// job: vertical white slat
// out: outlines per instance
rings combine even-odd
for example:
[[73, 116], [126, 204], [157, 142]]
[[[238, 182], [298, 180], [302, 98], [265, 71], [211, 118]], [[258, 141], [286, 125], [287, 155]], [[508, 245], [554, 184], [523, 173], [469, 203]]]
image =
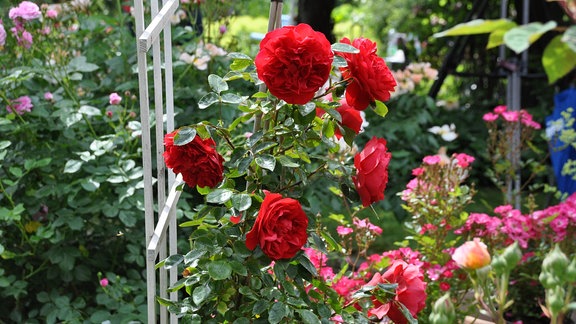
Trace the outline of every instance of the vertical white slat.
[[[172, 48], [171, 35], [171, 29], [169, 25], [164, 28], [164, 51], [165, 77], [166, 109], [166, 132], [169, 133], [173, 131], [175, 127], [174, 122], [174, 109], [173, 86]], [[172, 207], [169, 216], [170, 222], [169, 220], [168, 246], [170, 255], [174, 255], [178, 253], [177, 244], [177, 228], [176, 209]], [[172, 283], [178, 281], [178, 271], [177, 267], [171, 267], [169, 275], [169, 282]], [[168, 169], [168, 188], [172, 188], [175, 182], [175, 173]], [[174, 314], [170, 314], [170, 323], [178, 323], [178, 317]], [[171, 300], [178, 300], [178, 292], [173, 292], [169, 295]], [[163, 0], [163, 5], [167, 5], [168, 1], [167, 0]]]
[[[145, 236], [146, 246], [148, 245], [152, 236], [154, 229], [154, 215], [152, 177], [152, 162], [151, 154], [152, 152], [150, 130], [149, 107], [148, 80], [147, 75], [147, 51], [142, 49], [137, 45], [138, 71], [140, 108], [142, 135], [141, 134], [142, 148], [143, 170], [144, 194], [145, 218]], [[156, 313], [156, 304], [155, 300], [156, 290], [156, 275], [154, 265], [154, 260], [146, 259], [147, 300], [147, 309], [148, 323], [152, 324], [155, 323]], [[136, 35], [138, 40], [144, 31], [144, 11], [143, 0], [134, 0]]]
[[[156, 140], [157, 190], [157, 203], [160, 208], [164, 206], [166, 194], [166, 170], [162, 155], [164, 146], [163, 145], [164, 128], [163, 113], [164, 109], [163, 98], [162, 61], [161, 49], [160, 42], [161, 36], [152, 43], [153, 74], [154, 82], [154, 99], [155, 121], [156, 130], [155, 134]], [[159, 288], [160, 297], [167, 298], [167, 276], [165, 271], [160, 270], [159, 277], [160, 281]], [[159, 0], [150, 0], [151, 6], [151, 13], [152, 17], [158, 16], [159, 10]], [[161, 260], [167, 258], [166, 244], [166, 240], [162, 240], [160, 243], [159, 256]], [[160, 311], [160, 323], [167, 323], [167, 309], [161, 306]]]

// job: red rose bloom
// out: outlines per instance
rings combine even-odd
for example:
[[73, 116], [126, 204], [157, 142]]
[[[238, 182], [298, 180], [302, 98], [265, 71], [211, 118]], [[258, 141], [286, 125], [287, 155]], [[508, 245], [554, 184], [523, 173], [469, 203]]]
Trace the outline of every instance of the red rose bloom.
[[[341, 106], [336, 109], [340, 114], [342, 118], [342, 125], [351, 129], [357, 134], [360, 132], [363, 122], [363, 120], [360, 112], [352, 107], [347, 103], [346, 99], [340, 100]], [[342, 136], [342, 135], [339, 129], [335, 129], [335, 135], [339, 140]]]
[[354, 164], [357, 170], [357, 174], [352, 178], [355, 185], [356, 189], [360, 196], [363, 206], [368, 206], [377, 201], [384, 199], [384, 193], [388, 180], [388, 168], [391, 158], [391, 153], [387, 151], [386, 140], [374, 137], [366, 144], [364, 149], [354, 157]]
[[287, 259], [292, 258], [302, 247], [306, 243], [307, 237], [307, 233], [308, 219], [301, 206], [297, 200], [290, 198], [284, 198], [279, 194], [265, 191], [265, 197], [253, 227], [246, 235], [246, 246], [251, 250], [255, 249], [258, 244], [263, 251], [271, 260]]
[[408, 264], [401, 260], [395, 260], [383, 275], [377, 272], [366, 286], [376, 286], [380, 283], [394, 283], [398, 284], [394, 300], [384, 304], [376, 300], [373, 309], [369, 310], [369, 315], [374, 315], [381, 319], [386, 315], [394, 324], [406, 324], [407, 320], [396, 303], [395, 301], [399, 302], [405, 306], [413, 317], [416, 318], [418, 313], [426, 306], [426, 284], [418, 266]]
[[181, 173], [186, 184], [191, 187], [199, 186], [212, 188], [218, 185], [223, 179], [223, 157], [215, 150], [215, 141], [211, 138], [203, 139], [199, 136], [195, 136], [192, 141], [184, 145], [179, 146], [174, 144], [174, 136], [178, 133], [178, 129], [173, 132], [165, 135], [164, 139], [165, 151], [163, 155], [167, 167], [172, 169], [175, 174]]
[[314, 31], [308, 24], [300, 24], [296, 26], [286, 26], [267, 33], [260, 45], [260, 50], [255, 59], [258, 76], [266, 85], [273, 95], [291, 104], [305, 104], [311, 100], [316, 92], [327, 80], [331, 71], [333, 55], [330, 43], [322, 33]]
[[349, 79], [349, 83], [346, 89], [346, 98], [349, 104], [356, 109], [363, 110], [367, 108], [371, 102], [376, 100], [383, 101], [390, 99], [390, 93], [395, 90], [396, 82], [391, 72], [382, 58], [377, 56], [377, 52], [376, 43], [364, 38], [357, 38], [351, 43], [348, 38], [344, 38], [339, 42], [349, 44], [359, 49], [360, 52], [356, 54], [348, 53], [339, 53], [347, 62], [348, 66], [340, 68], [344, 79]]
[[[341, 116], [342, 120], [341, 125], [349, 128], [353, 130], [357, 135], [360, 131], [363, 123], [363, 119], [360, 112], [347, 104], [346, 99], [340, 100], [341, 106], [335, 109], [337, 110]], [[338, 140], [343, 136], [339, 128], [335, 128], [335, 135]], [[317, 108], [316, 114], [320, 117], [326, 112], [320, 108]]]

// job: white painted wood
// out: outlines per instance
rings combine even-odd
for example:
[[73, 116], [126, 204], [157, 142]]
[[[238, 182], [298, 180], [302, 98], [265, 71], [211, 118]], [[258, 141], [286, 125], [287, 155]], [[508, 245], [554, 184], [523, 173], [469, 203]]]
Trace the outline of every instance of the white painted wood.
[[[169, 284], [177, 281], [177, 269], [171, 270], [169, 280], [165, 269], [159, 269], [159, 286], [155, 266], [158, 258], [163, 259], [168, 256], [166, 237], [170, 242], [170, 254], [177, 254], [176, 243], [176, 215], [175, 208], [181, 192], [175, 189], [182, 182], [181, 178], [176, 179], [173, 173], [166, 169], [162, 155], [164, 151], [163, 139], [165, 134], [164, 121], [168, 132], [174, 130], [174, 120], [171, 27], [170, 18], [179, 6], [179, 0], [163, 0], [161, 9], [158, 0], [150, 0], [149, 7], [151, 15], [151, 23], [145, 28], [145, 14], [146, 8], [142, 0], [134, 0], [136, 26], [139, 88], [140, 96], [140, 106], [142, 129], [142, 148], [144, 175], [144, 194], [146, 245], [146, 262], [148, 323], [168, 323], [168, 313], [166, 308], [158, 306], [155, 296], [168, 297], [167, 290]], [[150, 111], [150, 99], [148, 75], [148, 53], [152, 48], [154, 115]], [[156, 157], [157, 172], [154, 180], [152, 165], [153, 153]], [[154, 142], [156, 150], [152, 152], [152, 125], [155, 126]], [[170, 322], [177, 323], [177, 317], [170, 315]], [[154, 208], [156, 203], [160, 212], [156, 215]], [[154, 183], [158, 189], [155, 196], [153, 191]], [[170, 188], [170, 195], [166, 197], [166, 188]], [[175, 300], [178, 296], [171, 293], [171, 298]], [[158, 226], [154, 226], [158, 215]], [[159, 319], [156, 310], [159, 307]]]

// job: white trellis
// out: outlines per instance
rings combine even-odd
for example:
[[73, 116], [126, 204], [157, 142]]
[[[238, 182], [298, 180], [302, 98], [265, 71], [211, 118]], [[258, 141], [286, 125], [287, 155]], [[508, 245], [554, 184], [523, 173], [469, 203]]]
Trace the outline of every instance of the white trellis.
[[[145, 9], [143, 0], [134, 0], [134, 9], [136, 24], [140, 110], [142, 127], [142, 147], [144, 178], [144, 200], [145, 214], [148, 323], [156, 323], [157, 319], [156, 309], [157, 305], [155, 298], [157, 294], [164, 298], [168, 298], [167, 291], [169, 284], [175, 283], [178, 279], [177, 267], [171, 268], [168, 275], [167, 271], [161, 270], [157, 281], [155, 265], [158, 259], [166, 259], [168, 251], [171, 255], [177, 254], [177, 228], [175, 207], [182, 191], [176, 190], [183, 182], [181, 175], [176, 176], [172, 171], [166, 169], [163, 158], [164, 145], [163, 140], [165, 134], [174, 130], [173, 78], [172, 69], [172, 50], [170, 18], [179, 6], [179, 0], [150, 0], [150, 14], [151, 22], [145, 27]], [[281, 27], [282, 0], [271, 0], [268, 31]], [[151, 116], [148, 76], [148, 54], [152, 47], [154, 114]], [[153, 118], [155, 127], [155, 147], [157, 171], [155, 184], [153, 176], [151, 118]], [[166, 307], [160, 307], [159, 316], [160, 323], [178, 323], [178, 318], [172, 313], [169, 318]], [[170, 300], [177, 300], [178, 296], [176, 292], [169, 295]], [[156, 200], [153, 189], [154, 184], [157, 186]], [[158, 209], [158, 213], [153, 209], [156, 202]], [[260, 91], [266, 91], [264, 84]], [[163, 127], [166, 121], [166, 132]]]
[[[172, 65], [172, 50], [170, 18], [179, 6], [179, 0], [150, 0], [150, 23], [146, 26], [144, 0], [134, 0], [134, 9], [136, 25], [140, 110], [142, 129], [142, 147], [144, 178], [144, 189], [146, 248], [147, 299], [148, 313], [148, 323], [156, 323], [158, 318], [156, 312], [157, 304], [155, 298], [157, 294], [164, 298], [168, 298], [167, 291], [169, 284], [178, 281], [178, 275], [176, 267], [169, 270], [169, 279], [167, 271], [161, 269], [157, 280], [155, 266], [158, 258], [163, 259], [167, 257], [167, 253], [177, 254], [177, 227], [174, 207], [177, 202], [181, 192], [175, 188], [182, 183], [181, 175], [176, 178], [172, 172], [166, 169], [163, 159], [164, 120], [166, 123], [166, 132], [171, 132], [174, 128], [173, 84]], [[148, 52], [152, 49], [154, 114], [151, 114], [148, 77]], [[151, 118], [153, 119], [157, 171], [155, 184], [152, 169], [152, 149]], [[177, 322], [177, 318], [172, 314], [169, 319], [166, 307], [161, 307], [159, 313], [160, 323]], [[177, 300], [177, 293], [171, 293], [170, 299]], [[158, 209], [158, 213], [153, 209], [156, 202]], [[158, 190], [154, 196], [154, 183]]]

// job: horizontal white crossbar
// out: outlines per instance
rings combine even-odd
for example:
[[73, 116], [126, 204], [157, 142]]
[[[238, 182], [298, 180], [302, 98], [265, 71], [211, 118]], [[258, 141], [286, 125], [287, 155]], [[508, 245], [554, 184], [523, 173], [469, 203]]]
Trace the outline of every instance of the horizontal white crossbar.
[[159, 251], [159, 247], [160, 243], [166, 234], [166, 229], [169, 224], [169, 216], [176, 213], [172, 213], [172, 212], [176, 205], [180, 196], [182, 191], [177, 188], [183, 184], [183, 179], [181, 174], [178, 174], [171, 188], [165, 204], [159, 216], [158, 222], [151, 239], [149, 244], [147, 248], [148, 259], [154, 263]]
[[179, 0], [168, 0], [165, 4], [139, 38], [138, 43], [138, 50], [141, 52], [147, 52], [150, 48], [154, 42], [159, 36], [161, 32], [174, 14], [179, 4]]

